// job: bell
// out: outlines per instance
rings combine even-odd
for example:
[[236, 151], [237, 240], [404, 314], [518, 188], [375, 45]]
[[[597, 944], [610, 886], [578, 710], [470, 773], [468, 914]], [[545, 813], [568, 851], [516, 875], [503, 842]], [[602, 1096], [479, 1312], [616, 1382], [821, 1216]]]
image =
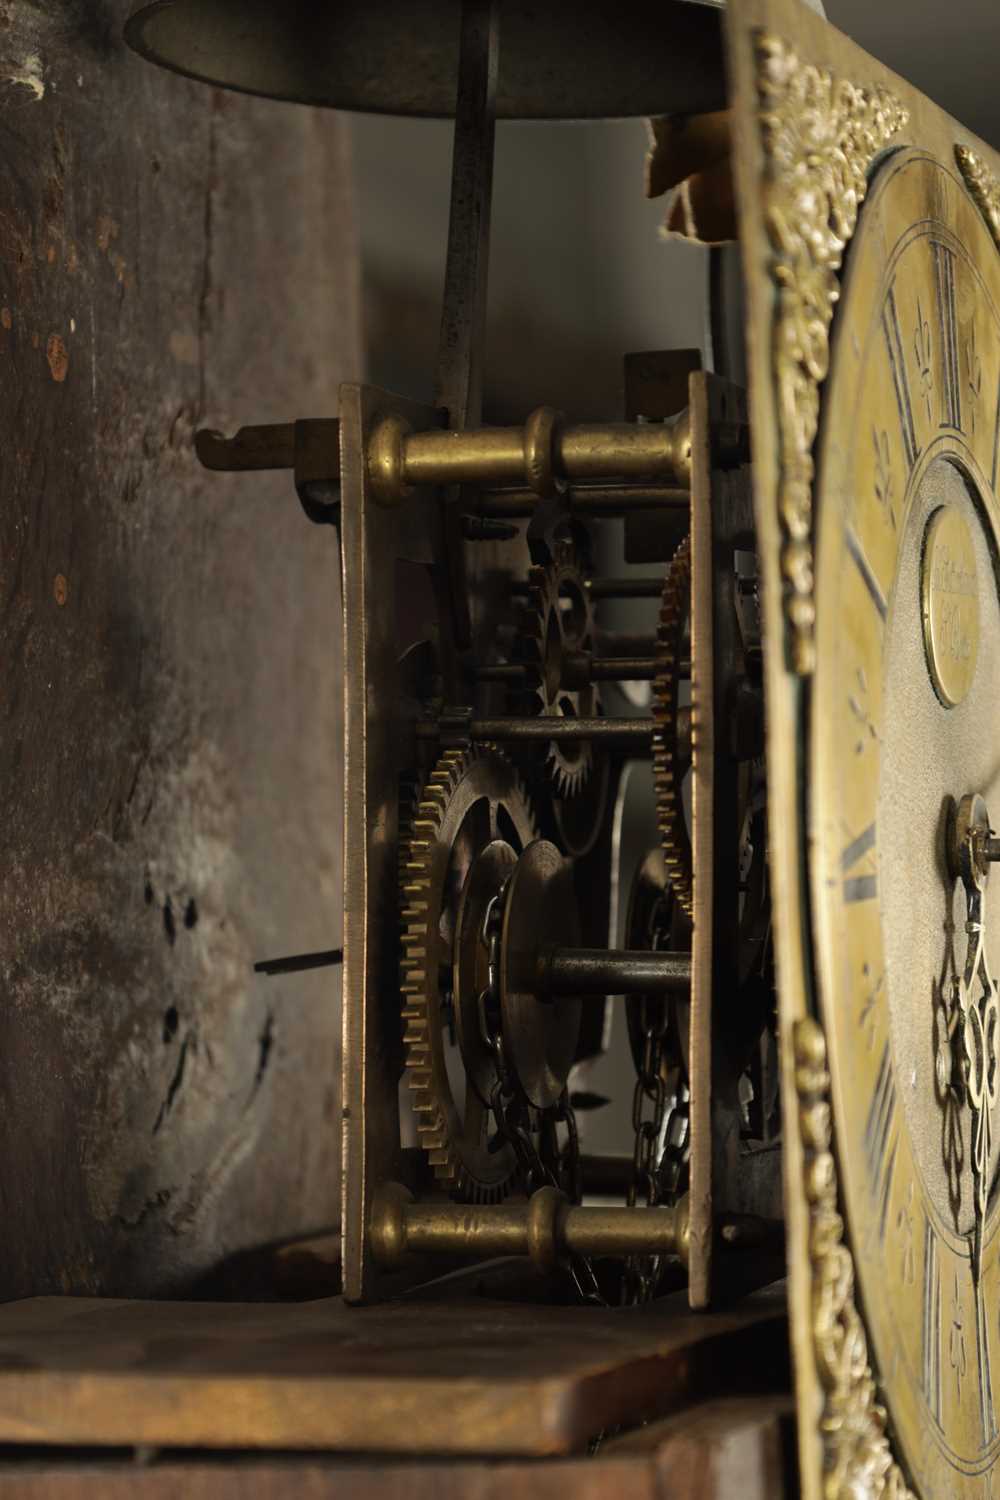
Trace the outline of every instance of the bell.
[[[331, 0], [156, 0], [136, 11], [125, 27], [126, 40], [142, 57], [200, 81], [253, 94], [348, 110], [431, 117], [455, 115], [462, 0]], [[497, 119], [578, 119], [700, 113], [724, 108], [726, 96], [721, 33], [723, 0], [662, 0], [654, 6], [634, 0], [500, 0]]]

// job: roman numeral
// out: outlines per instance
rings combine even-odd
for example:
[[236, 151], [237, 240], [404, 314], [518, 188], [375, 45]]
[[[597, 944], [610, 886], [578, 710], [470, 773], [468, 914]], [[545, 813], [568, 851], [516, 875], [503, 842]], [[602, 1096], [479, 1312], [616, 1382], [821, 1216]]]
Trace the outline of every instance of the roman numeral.
[[870, 598], [883, 622], [887, 619], [888, 605], [880, 584], [852, 527], [848, 525], [845, 529], [846, 545], [864, 583]]
[[843, 896], [846, 903], [858, 902], [875, 898], [877, 894], [877, 876], [873, 873], [851, 875], [848, 873], [869, 851], [874, 849], [876, 841], [876, 827], [874, 821], [857, 837], [850, 842], [843, 851], [841, 857], [841, 868], [843, 875]]
[[1000, 460], [1000, 385], [998, 385], [996, 408], [996, 416], [993, 449], [991, 484], [996, 493], [998, 473], [998, 460]]
[[879, 1209], [879, 1240], [883, 1242], [898, 1142], [894, 1142], [890, 1151], [889, 1145], [893, 1132], [896, 1099], [893, 1069], [888, 1041], [883, 1048], [876, 1084], [866, 1123], [864, 1143], [872, 1191]]
[[920, 451], [915, 434], [907, 372], [893, 283], [883, 305], [882, 324], [889, 360], [902, 434], [903, 446], [908, 466], [911, 470]]
[[981, 1289], [977, 1289], [976, 1304], [976, 1326], [980, 1411], [984, 1446], [989, 1446], [998, 1434], [991, 1379], [989, 1342], [985, 1311]]
[[922, 1375], [924, 1395], [932, 1417], [940, 1426], [941, 1412], [941, 1367], [940, 1356], [941, 1334], [941, 1294], [937, 1252], [937, 1237], [929, 1221], [925, 1219], [923, 1302], [923, 1368]]
[[940, 426], [961, 430], [961, 404], [954, 275], [954, 253], [940, 242], [933, 242], [940, 327], [942, 332], [944, 377], [944, 414]]

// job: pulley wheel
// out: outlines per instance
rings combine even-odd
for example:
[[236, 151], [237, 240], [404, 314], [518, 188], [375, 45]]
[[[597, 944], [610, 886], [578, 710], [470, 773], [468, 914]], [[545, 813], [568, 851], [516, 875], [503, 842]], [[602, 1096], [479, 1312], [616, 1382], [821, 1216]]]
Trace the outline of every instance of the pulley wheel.
[[559, 1101], [575, 1057], [581, 1017], [581, 999], [571, 996], [543, 1002], [536, 998], [540, 947], [579, 947], [579, 925], [573, 883], [573, 867], [553, 843], [541, 839], [528, 846], [518, 861], [507, 890], [502, 933], [500, 971], [502, 1025], [505, 1053], [530, 1104], [547, 1109]]
[[502, 838], [489, 843], [476, 857], [467, 875], [456, 920], [455, 953], [453, 968], [453, 996], [459, 1043], [467, 1078], [484, 1104], [489, 1105], [497, 1075], [495, 1054], [484, 1036], [479, 999], [489, 982], [489, 948], [483, 932], [491, 901], [498, 897], [517, 862], [517, 852]]

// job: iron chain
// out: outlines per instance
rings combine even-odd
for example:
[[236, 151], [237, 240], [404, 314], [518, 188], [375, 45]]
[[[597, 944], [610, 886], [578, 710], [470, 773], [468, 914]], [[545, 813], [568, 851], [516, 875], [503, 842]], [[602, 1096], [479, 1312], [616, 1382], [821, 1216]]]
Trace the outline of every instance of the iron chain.
[[[643, 1002], [643, 1042], [642, 1065], [638, 1073], [633, 1096], [632, 1121], [634, 1136], [633, 1167], [627, 1194], [627, 1206], [635, 1208], [641, 1196], [646, 1207], [655, 1207], [661, 1200], [661, 1163], [666, 1136], [673, 1122], [668, 1116], [668, 1090], [663, 1074], [664, 1051], [668, 1020], [666, 1008]], [[626, 1262], [622, 1288], [622, 1301], [627, 1304], [648, 1302], [654, 1296], [659, 1274], [660, 1258], [655, 1256], [630, 1256]]]
[[[570, 1199], [577, 1204], [583, 1195], [578, 1131], [567, 1088], [553, 1111], [534, 1111], [518, 1086], [516, 1076], [508, 1064], [503, 1043], [499, 997], [499, 948], [505, 887], [488, 904], [480, 937], [487, 949], [487, 983], [479, 997], [480, 1030], [495, 1059], [496, 1077], [491, 1093], [489, 1106], [496, 1124], [495, 1150], [505, 1141], [512, 1146], [528, 1193], [548, 1184], [563, 1192], [568, 1186]], [[567, 1268], [582, 1301], [606, 1305], [589, 1258], [577, 1256], [568, 1259]], [[567, 1134], [567, 1149], [560, 1155], [556, 1126], [565, 1123]], [[541, 1147], [536, 1146], [532, 1116], [537, 1116], [536, 1129]]]

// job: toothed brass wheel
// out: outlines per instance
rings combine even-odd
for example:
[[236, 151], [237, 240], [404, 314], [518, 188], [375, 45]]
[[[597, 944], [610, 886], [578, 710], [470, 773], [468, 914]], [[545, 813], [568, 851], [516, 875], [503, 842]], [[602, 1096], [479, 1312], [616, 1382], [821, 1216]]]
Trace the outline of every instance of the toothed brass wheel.
[[653, 684], [652, 702], [654, 719], [653, 764], [657, 816], [667, 876], [676, 900], [689, 920], [693, 920], [693, 865], [691, 841], [683, 800], [684, 781], [690, 769], [690, 757], [681, 751], [679, 729], [679, 693], [684, 640], [690, 614], [691, 596], [690, 536], [677, 547], [664, 583], [657, 633], [657, 669]]
[[517, 1161], [509, 1143], [490, 1151], [490, 1095], [497, 1068], [480, 1013], [480, 996], [489, 983], [491, 962], [490, 912], [522, 851], [536, 838], [535, 822], [520, 779], [511, 762], [491, 747], [446, 752], [438, 763], [416, 805], [402, 862], [402, 942], [401, 981], [405, 1063], [419, 1137], [438, 1181], [456, 1197], [473, 1202], [494, 1202], [508, 1193], [517, 1175]]
[[[537, 678], [527, 701], [521, 705], [526, 711], [550, 717], [591, 717], [600, 713], [600, 695], [595, 685], [569, 690], [562, 685], [566, 653], [593, 651], [594, 622], [584, 559], [571, 541], [563, 538], [555, 543], [551, 563], [531, 568], [528, 580], [529, 588], [523, 656]], [[556, 796], [565, 799], [575, 796], [585, 783], [593, 767], [593, 749], [588, 742], [551, 742], [547, 746], [546, 759]]]

